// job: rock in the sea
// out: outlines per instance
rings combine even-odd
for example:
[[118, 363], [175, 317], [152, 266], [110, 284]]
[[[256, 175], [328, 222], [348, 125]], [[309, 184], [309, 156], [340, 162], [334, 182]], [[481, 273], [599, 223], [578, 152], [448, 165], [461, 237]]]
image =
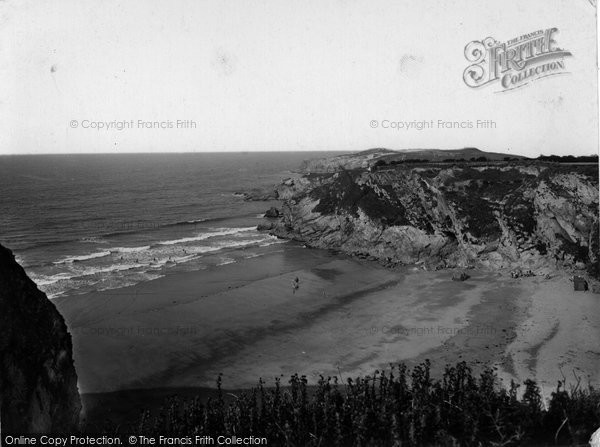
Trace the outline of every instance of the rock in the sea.
[[280, 215], [280, 211], [275, 207], [271, 207], [270, 209], [265, 212], [264, 217], [269, 218], [278, 218]]
[[245, 201], [268, 201], [277, 199], [277, 192], [273, 190], [268, 189], [255, 188], [245, 192], [238, 192], [234, 195], [242, 196]]
[[27, 275], [24, 270], [15, 260], [11, 251], [0, 245], [0, 405], [2, 430], [7, 433], [68, 433], [78, 428], [81, 405], [72, 353], [72, 341], [64, 320], [54, 305]]

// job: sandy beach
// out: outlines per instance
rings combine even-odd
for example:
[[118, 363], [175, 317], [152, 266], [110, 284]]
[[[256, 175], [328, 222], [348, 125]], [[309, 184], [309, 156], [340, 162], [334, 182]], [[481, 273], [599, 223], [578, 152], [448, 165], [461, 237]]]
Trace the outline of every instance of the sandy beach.
[[556, 385], [558, 380], [565, 380], [571, 385], [581, 379], [583, 385], [590, 383], [597, 387], [600, 382], [600, 323], [597, 317], [600, 313], [600, 295], [574, 291], [572, 283], [565, 274], [546, 281], [538, 278], [529, 278], [523, 282], [526, 288], [527, 306], [515, 330], [516, 337], [506, 348], [506, 357], [512, 366], [512, 375], [517, 378], [533, 375], [548, 395]]
[[[600, 378], [600, 323], [592, 316], [600, 314], [600, 296], [591, 293], [575, 292], [566, 276], [513, 279], [505, 272], [469, 271], [471, 278], [464, 282], [451, 281], [452, 271], [429, 272], [411, 267], [400, 271], [387, 270], [372, 262], [357, 260], [288, 243], [261, 256], [206, 270], [178, 273], [131, 287], [63, 298], [54, 300], [72, 332], [80, 391], [87, 393], [107, 392], [128, 389], [211, 387], [221, 372], [226, 389], [253, 387], [260, 377], [271, 383], [277, 375], [305, 374], [313, 384], [321, 374], [348, 377], [366, 375], [400, 360], [412, 365], [430, 358], [436, 375], [447, 365], [465, 360], [477, 370], [487, 365], [495, 368], [502, 380], [536, 378], [548, 394], [562, 373], [572, 379], [574, 372], [595, 385]], [[291, 283], [298, 276], [300, 287], [294, 292]]]

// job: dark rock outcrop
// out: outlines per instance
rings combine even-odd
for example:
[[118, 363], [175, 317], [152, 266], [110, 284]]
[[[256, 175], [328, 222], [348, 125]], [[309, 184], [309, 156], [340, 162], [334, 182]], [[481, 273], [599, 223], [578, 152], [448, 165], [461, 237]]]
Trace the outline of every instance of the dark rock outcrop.
[[455, 272], [452, 276], [452, 280], [455, 281], [465, 281], [471, 277], [466, 273], [464, 272]]
[[275, 224], [271, 221], [266, 221], [259, 223], [257, 226], [257, 230], [260, 231], [269, 231], [274, 229], [275, 228]]
[[525, 270], [518, 268], [510, 272], [510, 276], [515, 279], [521, 278], [524, 277], [531, 277], [536, 275], [529, 269]]
[[280, 216], [280, 212], [277, 208], [273, 207], [270, 208], [265, 212], [264, 217], [267, 218], [277, 218]]
[[268, 201], [277, 200], [277, 196], [276, 191], [269, 189], [254, 188], [248, 191], [242, 192], [236, 192], [235, 195], [240, 196], [246, 201]]
[[7, 433], [71, 432], [77, 428], [81, 406], [72, 354], [72, 342], [64, 320], [54, 305], [27, 275], [24, 270], [15, 260], [11, 251], [0, 245], [0, 405], [2, 430]]
[[[301, 241], [312, 247], [331, 248], [384, 261], [391, 260], [399, 264], [422, 264], [429, 268], [466, 267], [478, 265], [500, 268], [572, 268], [583, 263], [591, 274], [599, 271], [598, 198], [598, 166], [555, 165], [525, 161], [516, 163], [395, 165], [376, 169], [363, 168], [353, 169], [338, 166], [339, 157], [330, 166], [335, 172], [307, 173], [303, 177], [286, 181], [278, 187], [278, 197], [284, 201], [281, 218], [273, 232], [277, 236]], [[358, 164], [355, 155], [350, 166]]]

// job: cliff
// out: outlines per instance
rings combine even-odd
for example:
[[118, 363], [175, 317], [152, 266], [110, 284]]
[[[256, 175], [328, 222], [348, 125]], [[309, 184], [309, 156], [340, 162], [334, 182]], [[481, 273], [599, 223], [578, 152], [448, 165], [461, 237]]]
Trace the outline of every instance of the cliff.
[[72, 342], [64, 320], [55, 307], [28, 277], [23, 269], [15, 260], [11, 251], [0, 245], [0, 405], [2, 430], [6, 433], [17, 433], [22, 434], [48, 432], [70, 432], [77, 428], [81, 406], [72, 354]]
[[[302, 177], [288, 180], [278, 187], [278, 197], [283, 200], [282, 217], [274, 226], [272, 234], [301, 241], [312, 247], [337, 249], [347, 253], [379, 260], [387, 264], [424, 264], [427, 268], [463, 267], [478, 265], [499, 268], [586, 268], [596, 277], [598, 270], [598, 165], [553, 165], [525, 161], [478, 163], [371, 164], [373, 152], [367, 154], [362, 168], [348, 169], [336, 159], [331, 163], [320, 160], [321, 173], [306, 173]], [[355, 154], [349, 167], [354, 168], [358, 158]]]

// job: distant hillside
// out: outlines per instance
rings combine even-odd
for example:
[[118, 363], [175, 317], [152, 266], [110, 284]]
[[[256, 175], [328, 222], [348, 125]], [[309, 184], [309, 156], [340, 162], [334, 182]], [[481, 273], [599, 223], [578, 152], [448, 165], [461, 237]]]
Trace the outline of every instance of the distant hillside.
[[375, 165], [388, 164], [404, 162], [443, 162], [466, 161], [498, 161], [527, 159], [525, 157], [511, 154], [488, 152], [482, 151], [476, 148], [450, 149], [413, 149], [397, 151], [383, 148], [375, 148], [368, 150], [341, 155], [329, 158], [323, 158], [305, 161], [301, 169], [305, 172], [333, 172], [343, 169], [348, 170], [371, 167]]

